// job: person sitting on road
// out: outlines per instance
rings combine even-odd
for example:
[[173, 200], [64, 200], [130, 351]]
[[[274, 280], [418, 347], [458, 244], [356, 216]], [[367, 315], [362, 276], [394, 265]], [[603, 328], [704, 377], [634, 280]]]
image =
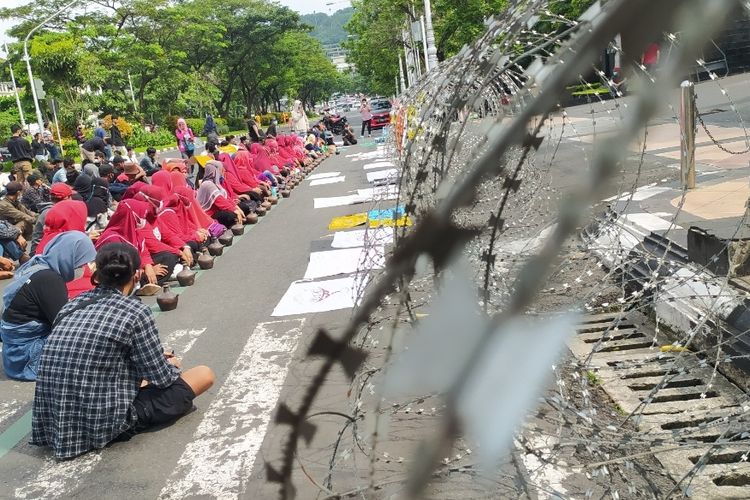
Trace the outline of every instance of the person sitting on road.
[[59, 459], [72, 458], [94, 449], [100, 449], [115, 441], [127, 440], [146, 430], [172, 423], [192, 410], [194, 399], [212, 386], [215, 379], [213, 371], [205, 365], [180, 372], [181, 361], [163, 350], [153, 313], [149, 307], [136, 298], [130, 296], [139, 280], [141, 264], [137, 250], [131, 244], [106, 244], [96, 255], [94, 279], [96, 288], [77, 297], [61, 310], [42, 354], [39, 367], [32, 414], [32, 445], [51, 447], [55, 457]]
[[0, 200], [0, 219], [4, 220], [18, 227], [25, 239], [29, 240], [32, 236], [34, 223], [36, 222], [37, 214], [33, 212], [20, 203], [20, 199], [23, 190], [23, 186], [20, 182], [14, 181], [6, 184], [6, 196]]
[[29, 251], [30, 255], [34, 255], [43, 234], [47, 215], [54, 204], [58, 203], [62, 201], [71, 199], [74, 193], [70, 186], [64, 183], [57, 183], [52, 186], [50, 190], [51, 199], [51, 203], [44, 205], [38, 217], [33, 230], [30, 249]]
[[146, 181], [147, 175], [145, 171], [136, 164], [130, 162], [126, 162], [123, 166], [123, 172], [117, 176], [118, 182], [128, 185], [132, 185], [137, 182], [142, 182]]
[[76, 167], [75, 163], [70, 159], [66, 159], [64, 162], [64, 182], [73, 187], [74, 183], [80, 172]]
[[155, 293], [159, 291], [157, 284], [162, 284], [168, 279], [179, 258], [170, 251], [152, 254], [147, 246], [144, 234], [147, 230], [148, 224], [147, 218], [155, 219], [155, 212], [149, 203], [133, 199], [124, 199], [119, 203], [106, 228], [95, 243], [98, 250], [108, 243], [125, 243], [133, 246], [139, 253], [143, 271], [142, 286], [153, 285], [147, 288], [145, 293]]
[[68, 299], [66, 283], [73, 280], [77, 269], [94, 260], [96, 253], [94, 246], [86, 234], [76, 231], [70, 231], [57, 236], [50, 241], [43, 254], [33, 257], [16, 271], [14, 279], [5, 289], [3, 295], [4, 310], [0, 322], [0, 334], [3, 344], [2, 358], [4, 371], [8, 377], [19, 380], [32, 381], [36, 379], [39, 359], [55, 318]]
[[197, 241], [186, 240], [181, 233], [181, 227], [165, 223], [166, 219], [160, 216], [171, 197], [160, 187], [139, 183], [139, 190], [135, 195], [133, 199], [146, 202], [152, 205], [154, 215], [152, 220], [148, 220], [146, 226], [139, 231], [143, 236], [148, 250], [153, 256], [161, 252], [168, 252], [176, 256], [175, 264], [169, 263], [171, 274], [179, 261], [187, 267], [192, 267], [197, 255], [200, 245]]
[[108, 154], [109, 139], [102, 138], [97, 136], [95, 136], [83, 143], [78, 147], [83, 161], [87, 160], [91, 162], [95, 162], [96, 152], [100, 152], [106, 159]]
[[342, 133], [343, 141], [345, 146], [356, 145], [358, 142], [355, 136], [351, 125], [347, 123], [344, 128]]
[[249, 209], [247, 212], [241, 206], [242, 202], [230, 196], [227, 192], [221, 185], [220, 179], [223, 175], [223, 165], [219, 162], [215, 160], [209, 160], [206, 165], [204, 177], [197, 192], [197, 199], [201, 208], [211, 217], [227, 228], [231, 227], [236, 224], [244, 224], [246, 215], [250, 213]]
[[[14, 260], [22, 264], [29, 260], [29, 256], [25, 251], [28, 242], [22, 237], [20, 229], [4, 220], [0, 220], [0, 245], [2, 252], [2, 257], [0, 261], [0, 279], [6, 279], [12, 276], [12, 272], [9, 276], [7, 272], [12, 270]], [[10, 267], [7, 265], [10, 261]]]
[[50, 202], [50, 192], [49, 188], [42, 180], [42, 176], [38, 174], [32, 173], [27, 178], [28, 186], [25, 187], [23, 194], [21, 198], [21, 203], [32, 212], [39, 213], [44, 205]]
[[156, 157], [157, 152], [155, 148], [149, 147], [146, 151], [146, 155], [141, 159], [139, 165], [141, 169], [146, 172], [147, 176], [151, 176], [155, 173], [161, 170], [161, 169], [157, 162]]

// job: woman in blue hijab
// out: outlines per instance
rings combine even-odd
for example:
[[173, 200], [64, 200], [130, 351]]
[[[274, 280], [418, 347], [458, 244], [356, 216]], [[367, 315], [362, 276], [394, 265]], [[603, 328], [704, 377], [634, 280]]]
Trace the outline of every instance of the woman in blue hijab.
[[13, 280], [3, 293], [4, 310], [0, 322], [0, 337], [3, 343], [2, 357], [4, 370], [7, 376], [14, 379], [32, 381], [36, 380], [36, 368], [44, 346], [58, 312], [68, 300], [66, 283], [75, 279], [77, 270], [96, 259], [96, 251], [92, 242], [85, 233], [78, 231], [68, 231], [60, 234], [49, 242], [42, 255], [35, 256], [17, 270]]

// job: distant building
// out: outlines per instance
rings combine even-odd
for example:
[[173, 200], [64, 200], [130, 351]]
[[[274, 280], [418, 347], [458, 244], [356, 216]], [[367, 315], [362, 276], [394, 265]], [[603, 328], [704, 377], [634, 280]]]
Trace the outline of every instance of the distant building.
[[323, 47], [327, 57], [328, 57], [337, 69], [338, 71], [343, 72], [347, 71], [353, 68], [353, 65], [347, 62], [346, 57], [346, 50], [338, 44], [333, 44], [331, 45], [326, 45]]
[[14, 96], [13, 86], [12, 82], [0, 82], [0, 97]]

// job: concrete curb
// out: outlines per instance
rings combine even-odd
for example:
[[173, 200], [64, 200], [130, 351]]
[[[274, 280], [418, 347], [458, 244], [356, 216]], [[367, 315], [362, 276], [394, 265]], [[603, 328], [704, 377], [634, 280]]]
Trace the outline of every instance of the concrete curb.
[[[660, 323], [685, 338], [700, 324], [705, 323], [704, 329], [693, 337], [693, 344], [700, 349], [713, 350], [718, 342], [723, 340], [716, 335], [719, 326], [729, 332], [723, 335], [725, 343], [730, 336], [738, 336], [737, 340], [722, 346], [723, 352], [736, 358], [730, 363], [723, 363], [720, 369], [731, 380], [745, 390], [750, 389], [750, 361], [747, 357], [750, 352], [750, 343], [743, 338], [750, 327], [749, 296], [728, 283], [727, 279], [718, 277], [694, 264], [673, 259], [669, 255], [650, 252], [644, 242], [655, 234], [653, 225], [638, 223], [626, 214], [618, 214], [610, 210], [606, 215], [585, 229], [583, 237], [589, 249], [608, 269], [618, 269], [626, 275], [631, 288], [637, 288], [646, 304], [653, 312]], [[651, 280], [657, 275], [660, 281], [655, 287]]]

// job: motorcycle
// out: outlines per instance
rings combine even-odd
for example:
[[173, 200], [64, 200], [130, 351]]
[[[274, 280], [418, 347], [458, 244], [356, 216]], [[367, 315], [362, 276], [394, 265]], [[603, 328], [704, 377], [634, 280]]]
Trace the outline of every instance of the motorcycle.
[[324, 118], [323, 122], [328, 130], [335, 135], [339, 135], [343, 134], [343, 132], [348, 122], [347, 118], [344, 116], [327, 114]]

